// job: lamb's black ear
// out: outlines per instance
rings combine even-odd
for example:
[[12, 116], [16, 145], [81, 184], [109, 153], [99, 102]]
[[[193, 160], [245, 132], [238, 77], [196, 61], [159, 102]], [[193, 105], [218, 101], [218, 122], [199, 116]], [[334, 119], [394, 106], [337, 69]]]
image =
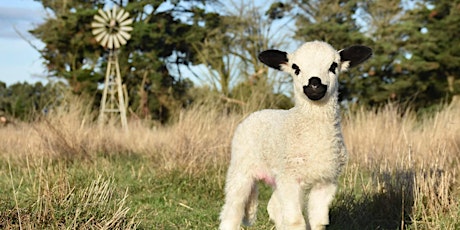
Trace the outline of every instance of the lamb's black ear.
[[372, 49], [366, 46], [359, 45], [355, 45], [344, 49], [339, 51], [339, 52], [341, 59], [342, 65], [342, 69], [346, 69], [354, 67], [360, 64], [368, 59], [372, 56]]
[[276, 69], [281, 70], [281, 64], [285, 64], [288, 62], [287, 53], [282, 51], [276, 50], [267, 50], [262, 52], [261, 52], [258, 57], [260, 61], [268, 66]]

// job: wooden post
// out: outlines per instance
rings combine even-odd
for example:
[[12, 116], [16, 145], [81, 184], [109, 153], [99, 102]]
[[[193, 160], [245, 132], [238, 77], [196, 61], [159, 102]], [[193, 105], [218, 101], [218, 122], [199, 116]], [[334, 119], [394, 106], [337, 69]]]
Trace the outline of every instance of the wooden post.
[[120, 70], [117, 57], [116, 50], [111, 49], [109, 54], [109, 58], [106, 72], [104, 88], [101, 103], [99, 118], [99, 124], [102, 126], [106, 121], [106, 114], [115, 114], [119, 115], [122, 127], [126, 131], [128, 131], [128, 126], [127, 122], [125, 100], [122, 85]]

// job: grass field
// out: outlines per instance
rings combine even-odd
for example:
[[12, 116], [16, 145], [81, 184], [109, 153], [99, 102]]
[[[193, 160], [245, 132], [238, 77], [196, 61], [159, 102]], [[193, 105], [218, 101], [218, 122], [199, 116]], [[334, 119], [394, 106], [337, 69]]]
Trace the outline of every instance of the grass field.
[[[130, 121], [130, 133], [124, 133], [113, 125], [108, 125], [101, 129], [93, 121], [95, 117], [84, 108], [84, 103], [76, 101], [71, 107], [65, 108], [35, 122], [26, 124], [19, 123], [0, 129], [0, 229], [216, 229], [218, 225], [218, 214], [223, 203], [223, 189], [226, 169], [229, 159], [229, 145], [233, 129], [247, 113], [230, 115], [210, 106], [203, 105], [182, 112], [171, 125], [160, 127], [138, 121]], [[343, 129], [351, 159], [340, 181], [340, 187], [331, 210], [331, 224], [327, 229], [460, 229], [460, 187], [459, 183], [460, 135], [460, 108], [449, 107], [425, 117], [419, 117], [407, 110], [402, 117], [396, 107], [388, 106], [377, 111], [360, 110], [344, 114]], [[262, 184], [257, 225], [245, 229], [273, 229], [265, 208], [271, 192], [270, 188]]]

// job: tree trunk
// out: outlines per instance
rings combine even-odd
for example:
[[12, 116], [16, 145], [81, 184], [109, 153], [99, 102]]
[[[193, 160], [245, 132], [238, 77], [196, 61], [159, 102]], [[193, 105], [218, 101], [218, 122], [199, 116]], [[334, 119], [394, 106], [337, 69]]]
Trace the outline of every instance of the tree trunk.
[[455, 86], [455, 76], [451, 74], [447, 74], [447, 78], [448, 88], [449, 93], [453, 95], [452, 97], [451, 106], [455, 107], [456, 108], [460, 108], [460, 95], [458, 94], [454, 94], [456, 93]]
[[454, 88], [455, 76], [450, 74], [448, 74], [447, 77], [448, 89], [449, 93], [453, 94], [455, 92]]

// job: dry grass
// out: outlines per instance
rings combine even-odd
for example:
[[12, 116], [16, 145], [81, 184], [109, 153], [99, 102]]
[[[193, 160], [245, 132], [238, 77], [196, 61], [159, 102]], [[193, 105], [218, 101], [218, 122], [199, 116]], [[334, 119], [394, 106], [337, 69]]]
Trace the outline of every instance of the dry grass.
[[[95, 123], [95, 117], [82, 101], [76, 100], [60, 111], [54, 111], [47, 117], [30, 124], [19, 124], [0, 129], [0, 161], [19, 168], [8, 170], [5, 166], [0, 174], [9, 179], [8, 185], [14, 198], [21, 199], [20, 187], [26, 187], [20, 179], [29, 177], [37, 202], [31, 205], [39, 214], [22, 216], [23, 212], [30, 212], [21, 207], [20, 201], [14, 200], [10, 215], [0, 212], [0, 217], [14, 215], [21, 218], [14, 223], [34, 223], [54, 218], [49, 209], [56, 209], [56, 205], [88, 200], [71, 212], [72, 221], [63, 221], [68, 229], [87, 223], [95, 228], [101, 228], [113, 226], [135, 227], [134, 218], [129, 219], [125, 193], [120, 194], [108, 215], [97, 220], [88, 217], [80, 218], [90, 199], [101, 202], [112, 196], [111, 186], [117, 186], [109, 179], [93, 178], [87, 182], [88, 186], [76, 191], [76, 184], [64, 176], [56, 168], [68, 169], [69, 165], [90, 164], [101, 156], [105, 158], [120, 155], [137, 155], [150, 162], [155, 172], [163, 174], [180, 171], [188, 175], [201, 175], [211, 171], [221, 185], [229, 158], [229, 145], [234, 128], [245, 115], [231, 114], [206, 103], [181, 112], [171, 125], [157, 127], [143, 121], [130, 121], [130, 130], [127, 134], [115, 125], [100, 127]], [[410, 110], [401, 117], [396, 108], [390, 105], [377, 111], [361, 111], [345, 115], [343, 130], [350, 155], [350, 161], [342, 179], [342, 186], [331, 213], [332, 223], [348, 223], [350, 229], [453, 229], [460, 228], [460, 214], [458, 172], [460, 153], [460, 108], [448, 107], [428, 117], [417, 118]], [[337, 224], [330, 229], [344, 229]], [[141, 173], [141, 169], [131, 169], [137, 173]]]
[[406, 111], [403, 117], [395, 106], [389, 105], [378, 111], [360, 111], [347, 117], [344, 122], [344, 134], [350, 155], [349, 167], [343, 178], [343, 190], [362, 194], [360, 202], [367, 202], [366, 206], [376, 206], [381, 210], [374, 210], [377, 217], [391, 216], [392, 223], [387, 222], [375, 224], [368, 223], [372, 226], [385, 226], [389, 229], [399, 228], [404, 229], [409, 227], [415, 229], [458, 229], [460, 209], [458, 200], [460, 188], [458, 182], [459, 177], [458, 173], [460, 154], [460, 108], [451, 106], [430, 116], [418, 119], [413, 112]]
[[97, 124], [94, 114], [84, 107], [84, 102], [76, 100], [72, 103], [74, 106], [61, 111], [54, 111], [49, 115], [29, 124], [24, 123], [0, 129], [0, 133], [5, 134], [0, 147], [0, 152], [5, 156], [21, 159], [25, 157], [40, 158], [44, 157], [71, 160], [90, 160], [99, 154], [108, 155], [133, 153], [150, 157], [156, 162], [159, 169], [168, 171], [180, 169], [192, 173], [207, 169], [212, 166], [222, 166], [229, 158], [228, 151], [232, 132], [241, 116], [229, 115], [225, 112], [219, 111], [210, 106], [200, 106], [181, 111], [175, 120], [173, 125], [159, 126], [140, 120], [131, 120], [128, 132], [122, 131], [115, 121], [110, 121], [108, 125], [102, 127]]

